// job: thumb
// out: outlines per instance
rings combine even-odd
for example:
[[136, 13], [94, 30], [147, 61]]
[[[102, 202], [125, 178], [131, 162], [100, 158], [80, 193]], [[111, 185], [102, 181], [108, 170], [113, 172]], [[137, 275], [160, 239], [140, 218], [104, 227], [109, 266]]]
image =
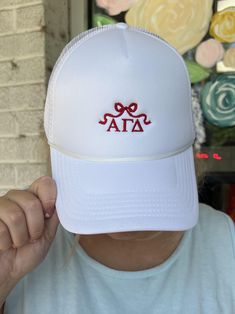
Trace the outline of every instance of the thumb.
[[44, 215], [46, 215], [46, 217], [50, 217], [53, 215], [55, 208], [55, 204], [57, 195], [57, 191], [56, 184], [55, 180], [49, 176], [42, 176], [34, 181], [27, 190], [31, 192], [34, 194], [38, 197], [42, 204], [44, 212]]
[[51, 218], [47, 219], [45, 222], [45, 235], [46, 239], [50, 242], [54, 239], [57, 229], [59, 223], [58, 214], [57, 216], [57, 211], [55, 210]]

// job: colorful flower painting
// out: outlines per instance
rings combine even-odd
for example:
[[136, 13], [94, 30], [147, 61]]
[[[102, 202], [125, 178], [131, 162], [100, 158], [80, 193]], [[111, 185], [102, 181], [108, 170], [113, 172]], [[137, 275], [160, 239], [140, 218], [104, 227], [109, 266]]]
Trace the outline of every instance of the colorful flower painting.
[[221, 75], [217, 77], [213, 80], [206, 83], [202, 90], [202, 99], [201, 103], [204, 115], [209, 122], [214, 125], [221, 127], [230, 127], [235, 126], [235, 74], [230, 74], [228, 75]]
[[212, 19], [210, 29], [210, 35], [218, 40], [222, 42], [228, 42], [230, 43], [235, 42], [235, 7], [230, 7], [226, 9], [215, 13]]
[[206, 68], [210, 68], [216, 65], [216, 63], [222, 59], [224, 55], [224, 49], [222, 44], [218, 41], [214, 39], [211, 38], [205, 41], [204, 41], [198, 45], [196, 51], [195, 55], [195, 59], [197, 63]]
[[230, 48], [225, 52], [223, 61], [226, 67], [233, 68], [235, 69], [235, 47], [232, 47]]
[[[120, 22], [124, 22], [131, 26], [142, 28], [149, 32], [159, 36], [173, 46], [182, 56], [185, 61], [189, 74], [192, 86], [192, 98], [194, 104], [198, 103], [196, 115], [194, 111], [196, 125], [201, 130], [196, 134], [206, 134], [206, 137], [197, 135], [197, 148], [205, 142], [209, 145], [225, 145], [233, 143], [235, 146], [235, 0], [148, 0], [96, 0], [96, 8], [93, 18], [93, 26], [100, 26]], [[205, 130], [202, 130], [203, 126], [203, 120]], [[201, 110], [201, 114], [197, 113]], [[201, 117], [199, 122], [198, 117]], [[195, 105], [193, 109], [195, 112]]]
[[208, 30], [212, 14], [212, 8], [213, 0], [174, 0], [143, 0], [137, 2], [126, 14], [125, 19], [128, 25], [143, 27], [163, 38], [178, 50], [182, 54], [183, 54], [196, 46], [200, 42], [207, 32]]
[[98, 6], [106, 10], [108, 14], [112, 16], [121, 13], [122, 11], [126, 11], [138, 0], [97, 0], [97, 6]]

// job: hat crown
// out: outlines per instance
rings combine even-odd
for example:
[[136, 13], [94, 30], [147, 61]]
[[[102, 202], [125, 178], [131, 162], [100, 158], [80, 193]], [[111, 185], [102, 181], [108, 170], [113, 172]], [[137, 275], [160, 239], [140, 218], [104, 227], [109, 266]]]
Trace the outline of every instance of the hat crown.
[[158, 159], [176, 154], [192, 145], [195, 137], [195, 131], [192, 113], [191, 96], [191, 86], [186, 67], [180, 54], [166, 42], [155, 35], [139, 28], [129, 26], [124, 23], [96, 28], [83, 33], [66, 46], [54, 69], [50, 79], [45, 110], [45, 129], [49, 144], [67, 155], [90, 160], [115, 160]]

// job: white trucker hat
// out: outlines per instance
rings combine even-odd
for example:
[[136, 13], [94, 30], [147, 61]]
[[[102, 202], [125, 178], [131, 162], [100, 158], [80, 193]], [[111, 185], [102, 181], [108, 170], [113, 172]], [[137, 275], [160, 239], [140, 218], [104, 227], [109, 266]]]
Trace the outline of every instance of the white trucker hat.
[[194, 164], [193, 147], [195, 136], [191, 99], [191, 85], [185, 64], [179, 53], [161, 38], [141, 28], [131, 27], [123, 22], [91, 29], [79, 35], [66, 46], [56, 64], [50, 78], [44, 116], [44, 126], [50, 149], [52, 175], [57, 185], [56, 209], [62, 226], [70, 232], [81, 234], [90, 234], [127, 231], [154, 230], [184, 230], [192, 228], [198, 221], [198, 195]]

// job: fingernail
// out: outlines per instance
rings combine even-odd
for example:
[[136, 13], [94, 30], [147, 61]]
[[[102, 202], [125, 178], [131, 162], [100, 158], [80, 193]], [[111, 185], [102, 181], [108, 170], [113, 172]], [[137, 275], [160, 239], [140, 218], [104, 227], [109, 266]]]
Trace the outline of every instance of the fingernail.
[[50, 217], [49, 213], [45, 213], [45, 217], [48, 218]]

